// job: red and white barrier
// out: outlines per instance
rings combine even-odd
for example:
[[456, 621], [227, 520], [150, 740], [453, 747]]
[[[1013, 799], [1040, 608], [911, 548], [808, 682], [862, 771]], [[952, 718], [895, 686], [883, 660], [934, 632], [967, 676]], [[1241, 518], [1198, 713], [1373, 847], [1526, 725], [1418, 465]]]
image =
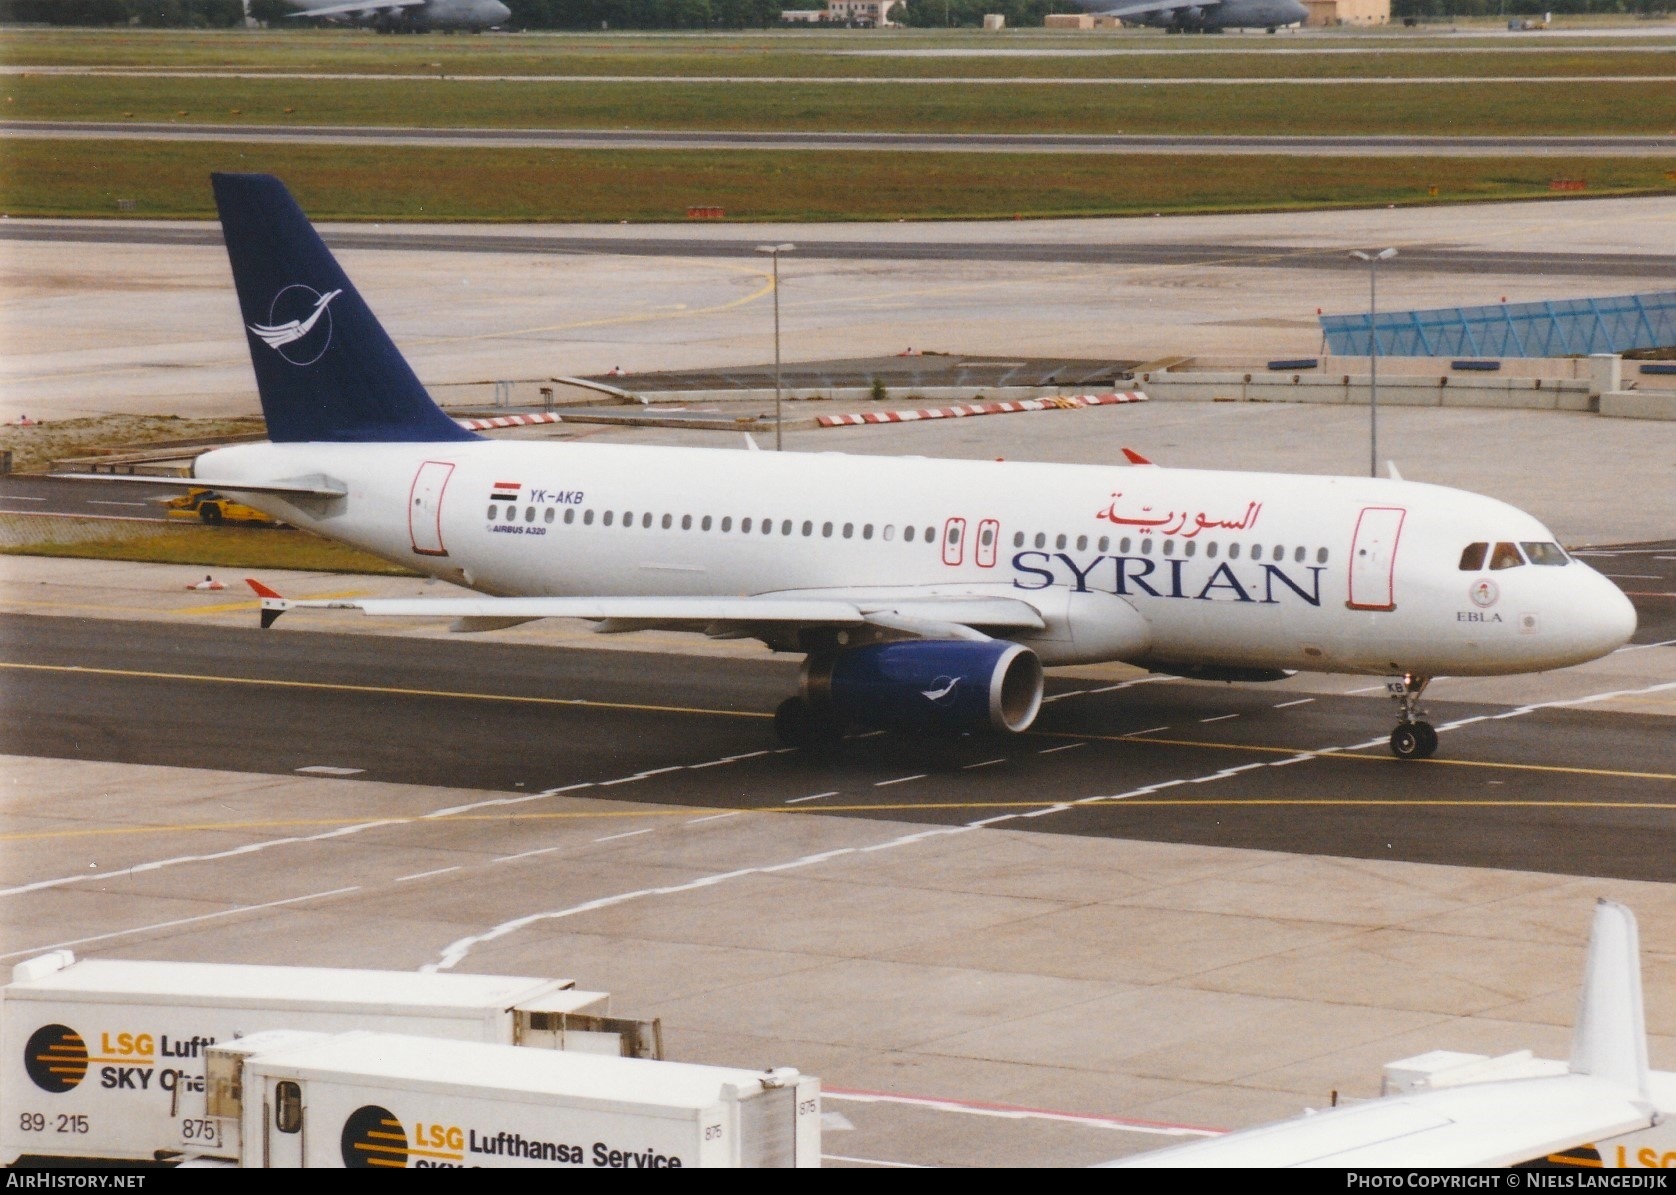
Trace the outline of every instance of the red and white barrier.
[[473, 419], [457, 419], [456, 421], [463, 429], [475, 431], [544, 424], [562, 423], [562, 417], [555, 413], [531, 413]]
[[1146, 395], [1138, 391], [1097, 395], [1084, 395], [966, 404], [948, 407], [900, 411], [874, 412], [819, 416], [817, 422], [824, 427], [892, 423], [1057, 409], [1067, 409], [1148, 401]]

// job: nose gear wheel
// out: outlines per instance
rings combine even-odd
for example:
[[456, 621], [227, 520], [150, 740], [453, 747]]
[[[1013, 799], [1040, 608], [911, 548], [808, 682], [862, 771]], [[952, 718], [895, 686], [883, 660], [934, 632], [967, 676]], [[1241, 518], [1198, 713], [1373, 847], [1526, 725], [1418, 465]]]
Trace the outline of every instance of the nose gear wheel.
[[1436, 752], [1439, 742], [1437, 731], [1425, 718], [1425, 711], [1419, 708], [1419, 700], [1432, 678], [1410, 674], [1387, 681], [1387, 692], [1399, 706], [1398, 723], [1390, 738], [1390, 750], [1399, 759], [1422, 759], [1431, 757]]

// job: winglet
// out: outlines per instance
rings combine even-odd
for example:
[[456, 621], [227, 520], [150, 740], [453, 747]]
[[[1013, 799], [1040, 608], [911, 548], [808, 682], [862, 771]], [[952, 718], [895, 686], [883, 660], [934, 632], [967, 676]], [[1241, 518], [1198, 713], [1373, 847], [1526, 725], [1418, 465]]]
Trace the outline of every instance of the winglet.
[[1120, 450], [1131, 465], [1151, 466], [1155, 463], [1128, 447], [1124, 447]]
[[1639, 958], [1638, 929], [1633, 913], [1621, 904], [1600, 899], [1596, 905], [1570, 1062], [1571, 1071], [1624, 1085], [1646, 1095], [1648, 1075], [1648, 1054]]
[[262, 629], [268, 629], [290, 606], [289, 602], [274, 590], [254, 578], [246, 578], [246, 583], [262, 600], [262, 607], [260, 615], [260, 624]]

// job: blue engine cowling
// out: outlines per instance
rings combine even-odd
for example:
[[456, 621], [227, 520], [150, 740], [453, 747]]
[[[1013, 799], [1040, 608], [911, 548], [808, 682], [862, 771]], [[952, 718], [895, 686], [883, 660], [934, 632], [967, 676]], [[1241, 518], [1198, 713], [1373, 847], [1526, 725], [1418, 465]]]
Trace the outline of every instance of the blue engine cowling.
[[811, 659], [804, 673], [804, 697], [817, 707], [825, 705], [843, 722], [877, 729], [961, 733], [990, 729], [1015, 733], [1029, 729], [1042, 705], [1043, 671], [1037, 656], [1027, 648], [1007, 641], [905, 640], [846, 649], [825, 660]]

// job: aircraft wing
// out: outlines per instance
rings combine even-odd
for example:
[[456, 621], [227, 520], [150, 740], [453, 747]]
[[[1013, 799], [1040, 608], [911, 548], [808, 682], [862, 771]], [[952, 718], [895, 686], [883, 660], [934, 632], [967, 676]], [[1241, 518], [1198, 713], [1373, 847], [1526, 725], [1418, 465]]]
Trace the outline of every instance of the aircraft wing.
[[312, 17], [339, 16], [378, 10], [394, 10], [420, 6], [428, 0], [358, 0], [358, 2], [344, 3], [323, 7], [312, 8], [289, 14], [292, 17]]
[[1114, 4], [1109, 6], [1096, 3], [1084, 10], [1094, 15], [1121, 18], [1140, 15], [1144, 13], [1169, 11], [1194, 7], [1214, 7], [1219, 0], [1131, 0], [1131, 2]]
[[541, 618], [555, 617], [594, 620], [605, 633], [653, 629], [698, 630], [717, 638], [752, 637], [763, 628], [877, 626], [920, 637], [986, 638], [976, 627], [1000, 630], [1041, 629], [1045, 624], [1041, 613], [1028, 603], [1013, 598], [958, 595], [913, 595], [889, 597], [849, 597], [841, 593], [726, 597], [690, 596], [650, 597], [486, 597], [394, 599], [286, 599], [258, 581], [247, 581], [262, 599], [262, 624], [268, 626], [283, 613], [295, 609], [356, 609], [375, 616], [454, 618], [454, 629], [465, 631], [497, 629]]
[[1573, 1073], [1552, 1077], [1485, 1082], [1346, 1105], [1173, 1148], [1135, 1155], [1107, 1164], [1112, 1167], [1186, 1167], [1475, 1168], [1508, 1166], [1653, 1124], [1657, 1112], [1637, 1090], [1593, 1076]]
[[211, 489], [226, 493], [268, 494], [297, 497], [344, 498], [348, 492], [343, 484], [319, 475], [266, 483], [253, 483], [246, 480], [224, 480], [211, 477], [177, 477], [103, 473], [84, 474], [67, 473], [48, 475], [56, 479], [147, 484], [171, 487], [177, 490], [196, 488]]

